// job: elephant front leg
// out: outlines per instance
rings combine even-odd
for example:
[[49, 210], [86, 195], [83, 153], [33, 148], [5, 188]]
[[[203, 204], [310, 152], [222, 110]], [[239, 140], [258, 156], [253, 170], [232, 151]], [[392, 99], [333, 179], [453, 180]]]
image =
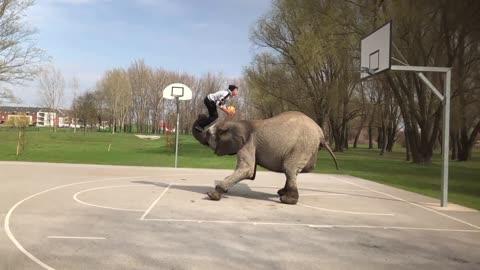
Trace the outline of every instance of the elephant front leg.
[[248, 167], [237, 168], [232, 175], [229, 176], [213, 189], [209, 192], [207, 192], [207, 196], [208, 195], [210, 199], [215, 200], [217, 201], [221, 199], [222, 194], [226, 193], [230, 188], [240, 181], [248, 178], [251, 177], [251, 173], [252, 169], [249, 165]]
[[208, 192], [207, 193], [207, 194], [211, 200], [213, 200], [217, 201], [221, 199], [222, 194], [227, 192], [227, 191], [221, 188], [220, 185], [217, 185], [214, 189]]
[[247, 179], [253, 179], [255, 172], [255, 154], [254, 149], [250, 149], [248, 146], [241, 149], [238, 153], [237, 163], [237, 167], [232, 175], [225, 178], [222, 182], [209, 192], [206, 192], [210, 199], [217, 201], [221, 199], [222, 194], [226, 193], [231, 187], [242, 180]]

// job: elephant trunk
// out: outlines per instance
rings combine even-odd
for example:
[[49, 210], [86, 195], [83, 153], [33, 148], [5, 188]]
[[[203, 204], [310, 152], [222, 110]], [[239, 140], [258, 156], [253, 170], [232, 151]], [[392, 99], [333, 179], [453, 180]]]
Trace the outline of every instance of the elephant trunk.
[[193, 124], [192, 127], [192, 134], [195, 139], [202, 144], [208, 146], [208, 139], [207, 134], [206, 132], [202, 132], [196, 129], [195, 127], [200, 123], [205, 121], [207, 117], [206, 115], [202, 114], [201, 114]]
[[198, 124], [199, 123], [203, 121], [207, 118], [207, 116], [202, 114], [198, 118], [193, 124], [192, 129], [192, 134], [195, 139], [200, 143], [207, 146], [213, 150], [215, 150], [216, 146], [216, 145], [214, 132], [215, 128], [213, 124], [207, 131], [200, 131], [195, 128]]

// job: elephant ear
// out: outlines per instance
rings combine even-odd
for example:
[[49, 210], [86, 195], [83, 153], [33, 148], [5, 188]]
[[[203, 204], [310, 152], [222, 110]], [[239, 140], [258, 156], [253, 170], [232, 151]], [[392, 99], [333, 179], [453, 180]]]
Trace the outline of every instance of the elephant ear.
[[218, 155], [235, 155], [243, 145], [243, 140], [241, 139], [242, 135], [239, 127], [237, 127], [238, 123], [231, 122], [227, 122], [222, 125], [219, 125], [216, 130], [216, 142], [215, 153]]

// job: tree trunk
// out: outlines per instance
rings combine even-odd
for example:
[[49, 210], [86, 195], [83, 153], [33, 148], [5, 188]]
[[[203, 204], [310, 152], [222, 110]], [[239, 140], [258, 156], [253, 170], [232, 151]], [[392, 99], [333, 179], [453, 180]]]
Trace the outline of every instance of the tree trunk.
[[331, 133], [333, 136], [335, 147], [333, 151], [336, 152], [343, 152], [343, 148], [344, 140], [343, 141], [342, 131], [340, 127], [336, 127], [334, 122], [331, 118], [330, 120], [330, 127]]
[[380, 127], [377, 128], [378, 133], [377, 138], [377, 147], [378, 149], [382, 149], [384, 140], [385, 135], [384, 137], [383, 129]]
[[383, 136], [382, 135], [382, 140], [381, 147], [380, 156], [383, 156], [386, 150], [387, 146], [387, 142], [388, 136], [386, 136], [386, 128], [383, 122], [382, 123], [382, 129], [381, 129]]
[[396, 128], [389, 127], [387, 130], [387, 134], [386, 139], [387, 137], [386, 151], [388, 152], [392, 152], [395, 144], [395, 142]]
[[452, 150], [451, 155], [451, 160], [456, 160], [458, 158], [457, 149], [458, 151], [457, 144], [458, 144], [457, 135], [455, 131], [450, 133], [450, 142]]
[[405, 138], [406, 154], [406, 161], [410, 161], [410, 152], [409, 145], [408, 141], [406, 137], [406, 130], [404, 133]]
[[22, 131], [20, 129], [19, 131], [18, 139], [17, 143], [16, 154], [17, 158], [18, 158], [20, 150], [20, 144]]
[[355, 136], [354, 142], [353, 144], [353, 148], [357, 148], [357, 143], [363, 127], [363, 124], [358, 130]]
[[407, 76], [401, 75], [394, 76], [386, 76], [398, 105], [407, 131], [407, 135], [412, 162], [420, 164], [427, 164], [431, 163], [433, 152], [433, 147], [440, 131], [440, 123], [442, 112], [441, 107], [437, 104], [434, 106], [427, 106], [432, 98], [432, 93], [425, 94], [423, 82], [411, 74]]
[[431, 164], [432, 160], [433, 152], [432, 154], [432, 149], [426, 145], [422, 145], [418, 150], [417, 152], [412, 152], [413, 160], [414, 163], [423, 164]]
[[111, 128], [112, 126], [112, 134], [115, 134], [116, 126], [116, 122], [115, 118], [113, 118], [113, 122]]
[[369, 149], [373, 149], [373, 145], [372, 132], [372, 127], [370, 124], [368, 127], [369, 146]]
[[468, 132], [468, 128], [465, 126], [461, 128], [459, 136], [458, 155], [458, 160], [460, 161], [464, 161], [471, 160], [472, 156], [472, 150], [475, 144], [477, 135], [480, 131], [480, 120], [479, 120], [470, 134], [469, 136]]
[[349, 131], [348, 127], [345, 128], [344, 137], [344, 149], [348, 150], [348, 135]]

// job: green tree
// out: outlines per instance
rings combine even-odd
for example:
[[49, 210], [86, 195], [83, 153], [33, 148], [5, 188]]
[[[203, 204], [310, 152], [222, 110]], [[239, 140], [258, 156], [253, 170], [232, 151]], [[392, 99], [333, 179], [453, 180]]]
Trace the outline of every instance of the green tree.
[[[315, 119], [318, 124], [323, 127], [328, 123], [331, 134], [335, 142], [335, 151], [342, 151], [346, 145], [349, 122], [360, 115], [361, 110], [351, 104], [352, 98], [359, 96], [359, 79], [355, 71], [355, 48], [359, 38], [352, 34], [352, 30], [347, 23], [339, 23], [341, 17], [347, 14], [354, 15], [354, 8], [346, 2], [329, 0], [320, 1], [306, 0], [278, 0], [273, 2], [271, 11], [259, 20], [252, 31], [252, 41], [261, 48], [266, 48], [266, 52], [258, 55], [252, 64], [246, 71], [247, 77], [253, 88], [261, 95], [267, 95], [271, 97], [271, 103], [276, 104], [274, 114], [289, 109], [300, 110]], [[265, 110], [269, 108], [268, 103], [258, 105]]]
[[74, 101], [73, 100], [75, 112], [80, 121], [80, 124], [84, 126], [84, 133], [86, 132], [89, 125], [93, 127], [96, 123], [97, 119], [97, 113], [96, 98], [95, 93], [91, 91], [88, 91], [83, 94], [76, 97]]
[[26, 138], [25, 133], [26, 129], [30, 124], [31, 118], [24, 114], [20, 114], [18, 115], [10, 116], [6, 124], [13, 127], [17, 128], [18, 132], [18, 138], [16, 151], [16, 155], [17, 157], [24, 152], [26, 145]]

